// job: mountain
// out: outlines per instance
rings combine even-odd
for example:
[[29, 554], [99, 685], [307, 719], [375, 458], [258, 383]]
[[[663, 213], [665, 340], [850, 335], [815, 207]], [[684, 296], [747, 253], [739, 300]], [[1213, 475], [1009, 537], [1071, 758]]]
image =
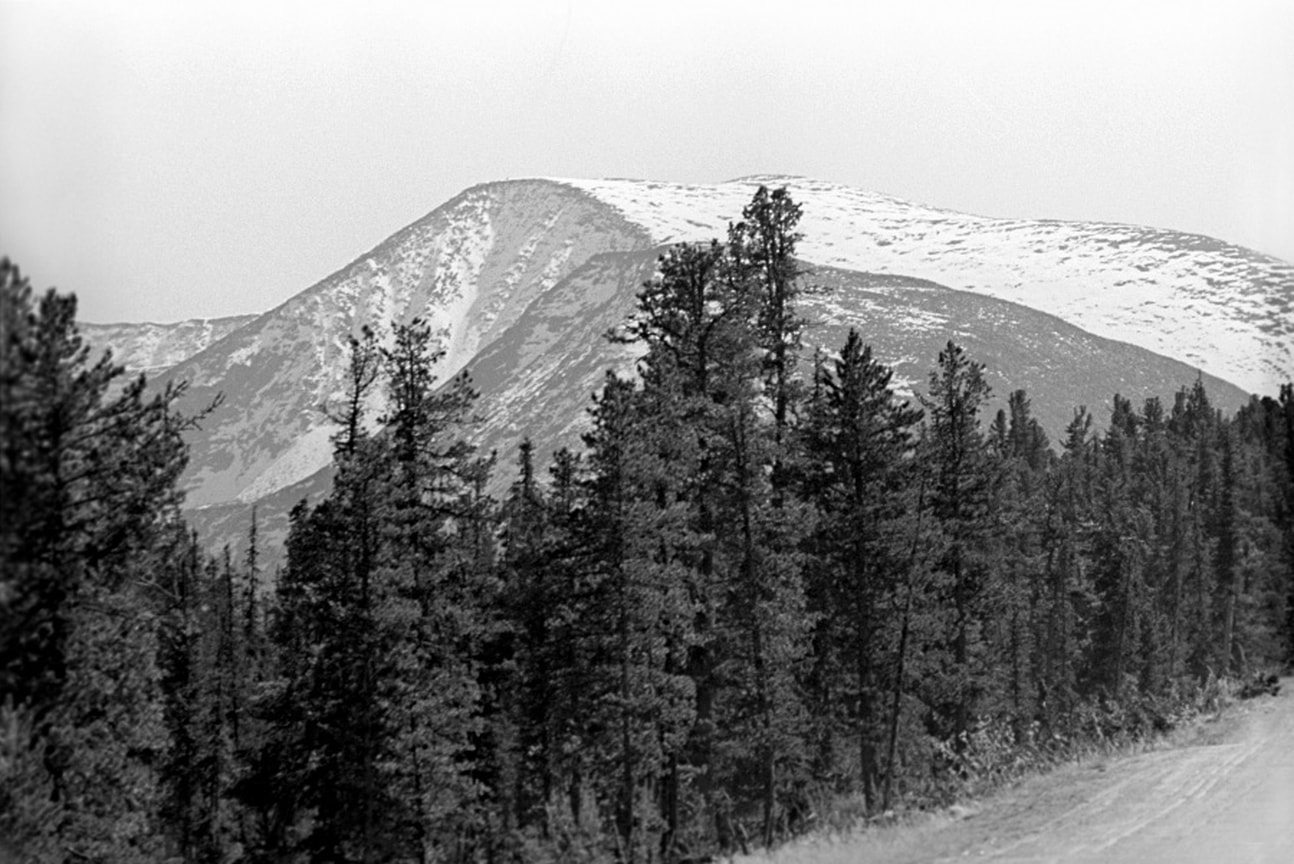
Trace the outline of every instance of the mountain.
[[484, 346], [503, 337], [528, 306], [596, 254], [640, 250], [651, 246], [648, 235], [593, 198], [569, 186], [537, 181], [479, 185], [399, 232], [351, 264], [210, 347], [172, 368], [167, 377], [190, 381], [188, 406], [194, 411], [223, 393], [224, 402], [194, 437], [188, 500], [193, 507], [233, 500], [248, 502], [310, 476], [330, 460], [328, 406], [341, 397], [347, 336], [365, 325], [381, 326], [422, 316], [432, 323], [445, 354], [438, 371], [444, 379], [459, 371]]
[[[864, 333], [878, 358], [894, 366], [897, 390], [908, 396], [923, 391], [936, 356], [949, 338], [957, 340], [976, 361], [987, 363], [986, 378], [994, 390], [993, 409], [1003, 407], [1010, 390], [1025, 388], [1031, 396], [1035, 416], [1056, 441], [1080, 404], [1086, 406], [1102, 421], [1116, 391], [1138, 404], [1153, 395], [1167, 397], [1202, 373], [1139, 347], [1097, 337], [1037, 310], [912, 278], [817, 267], [810, 274], [817, 289], [803, 300], [807, 343], [839, 348], [852, 325]], [[641, 252], [598, 255], [535, 300], [503, 337], [483, 349], [466, 368], [481, 395], [471, 433], [483, 452], [499, 454], [493, 487], [499, 493], [512, 481], [516, 444], [527, 434], [537, 443], [542, 462], [559, 445], [578, 446], [591, 396], [601, 385], [607, 368], [631, 371], [635, 352], [602, 338], [633, 310], [635, 289], [652, 274], [659, 248]], [[287, 513], [299, 499], [320, 497], [330, 486], [332, 471], [325, 467], [308, 478], [259, 499], [259, 530], [270, 546], [280, 544], [287, 531]], [[244, 500], [204, 507], [191, 514], [201, 535], [238, 546], [247, 529], [250, 508]], [[1247, 393], [1211, 375], [1201, 375], [1213, 403], [1234, 409], [1247, 400]]]
[[[1294, 378], [1294, 268], [1289, 263], [1196, 235], [1122, 225], [993, 219], [931, 208], [819, 181], [785, 177], [756, 177], [700, 187], [626, 180], [521, 180], [485, 184], [469, 189], [286, 303], [201, 346], [163, 376], [190, 381], [188, 409], [196, 410], [222, 392], [224, 401], [193, 438], [188, 501], [208, 537], [236, 537], [252, 502], [261, 501], [266, 524], [278, 521], [297, 497], [326, 487], [332, 425], [326, 416], [341, 394], [346, 336], [362, 327], [423, 316], [433, 324], [445, 353], [438, 370], [443, 380], [465, 368], [482, 394], [474, 439], [509, 464], [521, 435], [530, 434], [540, 454], [577, 443], [590, 397], [608, 367], [631, 371], [634, 351], [601, 338], [625, 318], [665, 243], [723, 237], [759, 184], [786, 185], [803, 208], [799, 253], [808, 270], [806, 348], [837, 349], [854, 325], [912, 391], [922, 391], [938, 350], [951, 337], [987, 366], [998, 399], [1017, 388], [1028, 389], [1036, 415], [1055, 439], [1080, 403], [1102, 420], [1115, 391], [1132, 399], [1168, 395], [1202, 376], [1216, 405], [1233, 410], [1252, 392], [1274, 392], [1279, 382]], [[506, 463], [495, 475], [499, 488], [511, 481]]]
[[1140, 346], [1223, 377], [1252, 392], [1271, 392], [1294, 375], [1294, 264], [1203, 236], [1137, 226], [1099, 223], [997, 219], [937, 209], [821, 181], [795, 177], [759, 176], [706, 186], [612, 180], [568, 182], [606, 202], [662, 243], [723, 236], [728, 220], [736, 219], [757, 185], [787, 186], [803, 208], [801, 256], [812, 263], [853, 270], [911, 276], [1046, 311], [1094, 334]]
[[170, 324], [142, 323], [79, 324], [80, 332], [91, 345], [111, 347], [116, 362], [122, 364], [131, 375], [144, 373], [152, 377], [213, 345], [229, 334], [254, 321], [259, 316], [250, 314], [210, 319], [192, 319]]

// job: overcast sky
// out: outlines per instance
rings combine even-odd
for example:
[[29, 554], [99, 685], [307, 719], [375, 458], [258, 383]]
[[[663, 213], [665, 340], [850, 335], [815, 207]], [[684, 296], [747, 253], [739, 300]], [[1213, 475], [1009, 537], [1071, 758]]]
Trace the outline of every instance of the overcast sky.
[[800, 174], [984, 215], [1129, 222], [1206, 233], [1294, 261], [1294, 3], [1282, 0], [1068, 2], [672, 3], [547, 2], [489, 3], [57, 3], [0, 1], [0, 252], [16, 260], [37, 286], [77, 292], [86, 321], [168, 320], [264, 311], [324, 277], [474, 183], [529, 176], [637, 177], [684, 182], [714, 182], [754, 173]]

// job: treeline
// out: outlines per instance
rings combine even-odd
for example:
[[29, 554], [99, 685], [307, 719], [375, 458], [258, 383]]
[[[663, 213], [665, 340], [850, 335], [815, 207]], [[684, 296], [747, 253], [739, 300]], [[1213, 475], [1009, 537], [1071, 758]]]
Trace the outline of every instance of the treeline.
[[[255, 527], [242, 560], [204, 555], [176, 514], [175, 482], [184, 460], [173, 390], [146, 400], [141, 383], [109, 399], [110, 364], [87, 365], [66, 301], [50, 294], [36, 309], [15, 270], [5, 269], [3, 637], [0, 725], [0, 833], [26, 861], [690, 861], [808, 829], [827, 802], [855, 798], [864, 814], [946, 801], [972, 780], [1006, 770], [1024, 754], [1061, 753], [1087, 739], [1148, 734], [1169, 727], [1214, 687], [1294, 656], [1294, 387], [1223, 417], [1199, 385], [1137, 407], [1116, 395], [1106, 431], [1082, 408], [1053, 448], [1020, 390], [991, 418], [983, 367], [949, 342], [915, 404], [896, 395], [891, 373], [853, 331], [838, 353], [805, 355], [796, 301], [804, 280], [794, 258], [800, 209], [783, 190], [760, 189], [724, 242], [671, 248], [615, 338], [642, 353], [633, 379], [610, 374], [592, 404], [583, 450], [553, 453], [544, 479], [529, 441], [505, 470], [466, 444], [475, 394], [464, 377], [439, 387], [429, 326], [418, 322], [352, 338], [345, 400], [334, 406], [336, 481], [326, 500], [294, 509], [284, 566], [263, 593]], [[485, 493], [497, 470], [515, 475], [502, 502]], [[379, 394], [387, 413], [365, 416]]]

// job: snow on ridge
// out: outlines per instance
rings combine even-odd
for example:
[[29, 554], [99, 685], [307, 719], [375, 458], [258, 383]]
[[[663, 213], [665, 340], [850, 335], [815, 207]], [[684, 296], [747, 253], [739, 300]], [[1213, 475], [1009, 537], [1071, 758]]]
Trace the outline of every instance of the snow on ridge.
[[587, 192], [646, 229], [657, 243], [704, 241], [724, 235], [759, 185], [786, 185], [802, 208], [800, 255], [808, 262], [858, 271], [912, 276], [1028, 306], [1059, 317], [1096, 335], [1127, 342], [1190, 364], [1254, 392], [1270, 392], [1294, 375], [1294, 326], [1281, 325], [1276, 309], [1294, 300], [1294, 269], [1282, 262], [1210, 238], [1124, 224], [992, 218], [933, 208], [825, 181], [777, 175], [753, 175], [718, 184], [685, 184], [650, 181], [555, 179]]
[[[778, 175], [753, 175], [715, 184], [687, 184], [657, 181], [599, 180], [569, 178], [551, 178], [552, 182], [562, 183], [587, 192], [620, 212], [624, 217], [646, 229], [657, 243], [702, 241], [725, 236], [729, 222], [737, 221], [758, 186], [787, 186], [804, 208], [806, 225], [813, 219], [835, 221], [862, 213], [877, 218], [910, 218], [915, 214], [929, 214], [931, 218], [941, 218], [953, 211], [942, 211], [910, 203], [894, 197], [807, 178]], [[957, 214], [968, 219], [982, 218]]]

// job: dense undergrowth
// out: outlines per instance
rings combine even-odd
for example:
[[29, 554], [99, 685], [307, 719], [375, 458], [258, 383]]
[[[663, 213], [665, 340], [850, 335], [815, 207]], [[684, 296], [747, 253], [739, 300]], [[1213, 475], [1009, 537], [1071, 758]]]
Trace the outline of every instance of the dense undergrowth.
[[[978, 802], [1027, 779], [1070, 765], [1105, 765], [1108, 761], [1158, 749], [1195, 744], [1218, 724], [1225, 723], [1240, 700], [1274, 692], [1269, 682], [1277, 674], [1262, 670], [1249, 679], [1208, 678], [1204, 683], [1186, 687], [1172, 699], [1143, 698], [1121, 706], [1102, 700], [1078, 709], [1066, 731], [1045, 732], [1038, 723], [1031, 723], [1022, 739], [1010, 724], [979, 722], [961, 755], [945, 744], [934, 745], [941, 767], [933, 772], [928, 786], [883, 813], [870, 812], [862, 795], [823, 792], [816, 796], [812, 814], [798, 834], [783, 836], [774, 848], [793, 850], [807, 843], [830, 847], [855, 840], [862, 834], [919, 825], [934, 814], [949, 813], [954, 819], [974, 812]], [[781, 859], [770, 850], [748, 846], [740, 851], [754, 860]], [[786, 857], [796, 859], [794, 850]]]

